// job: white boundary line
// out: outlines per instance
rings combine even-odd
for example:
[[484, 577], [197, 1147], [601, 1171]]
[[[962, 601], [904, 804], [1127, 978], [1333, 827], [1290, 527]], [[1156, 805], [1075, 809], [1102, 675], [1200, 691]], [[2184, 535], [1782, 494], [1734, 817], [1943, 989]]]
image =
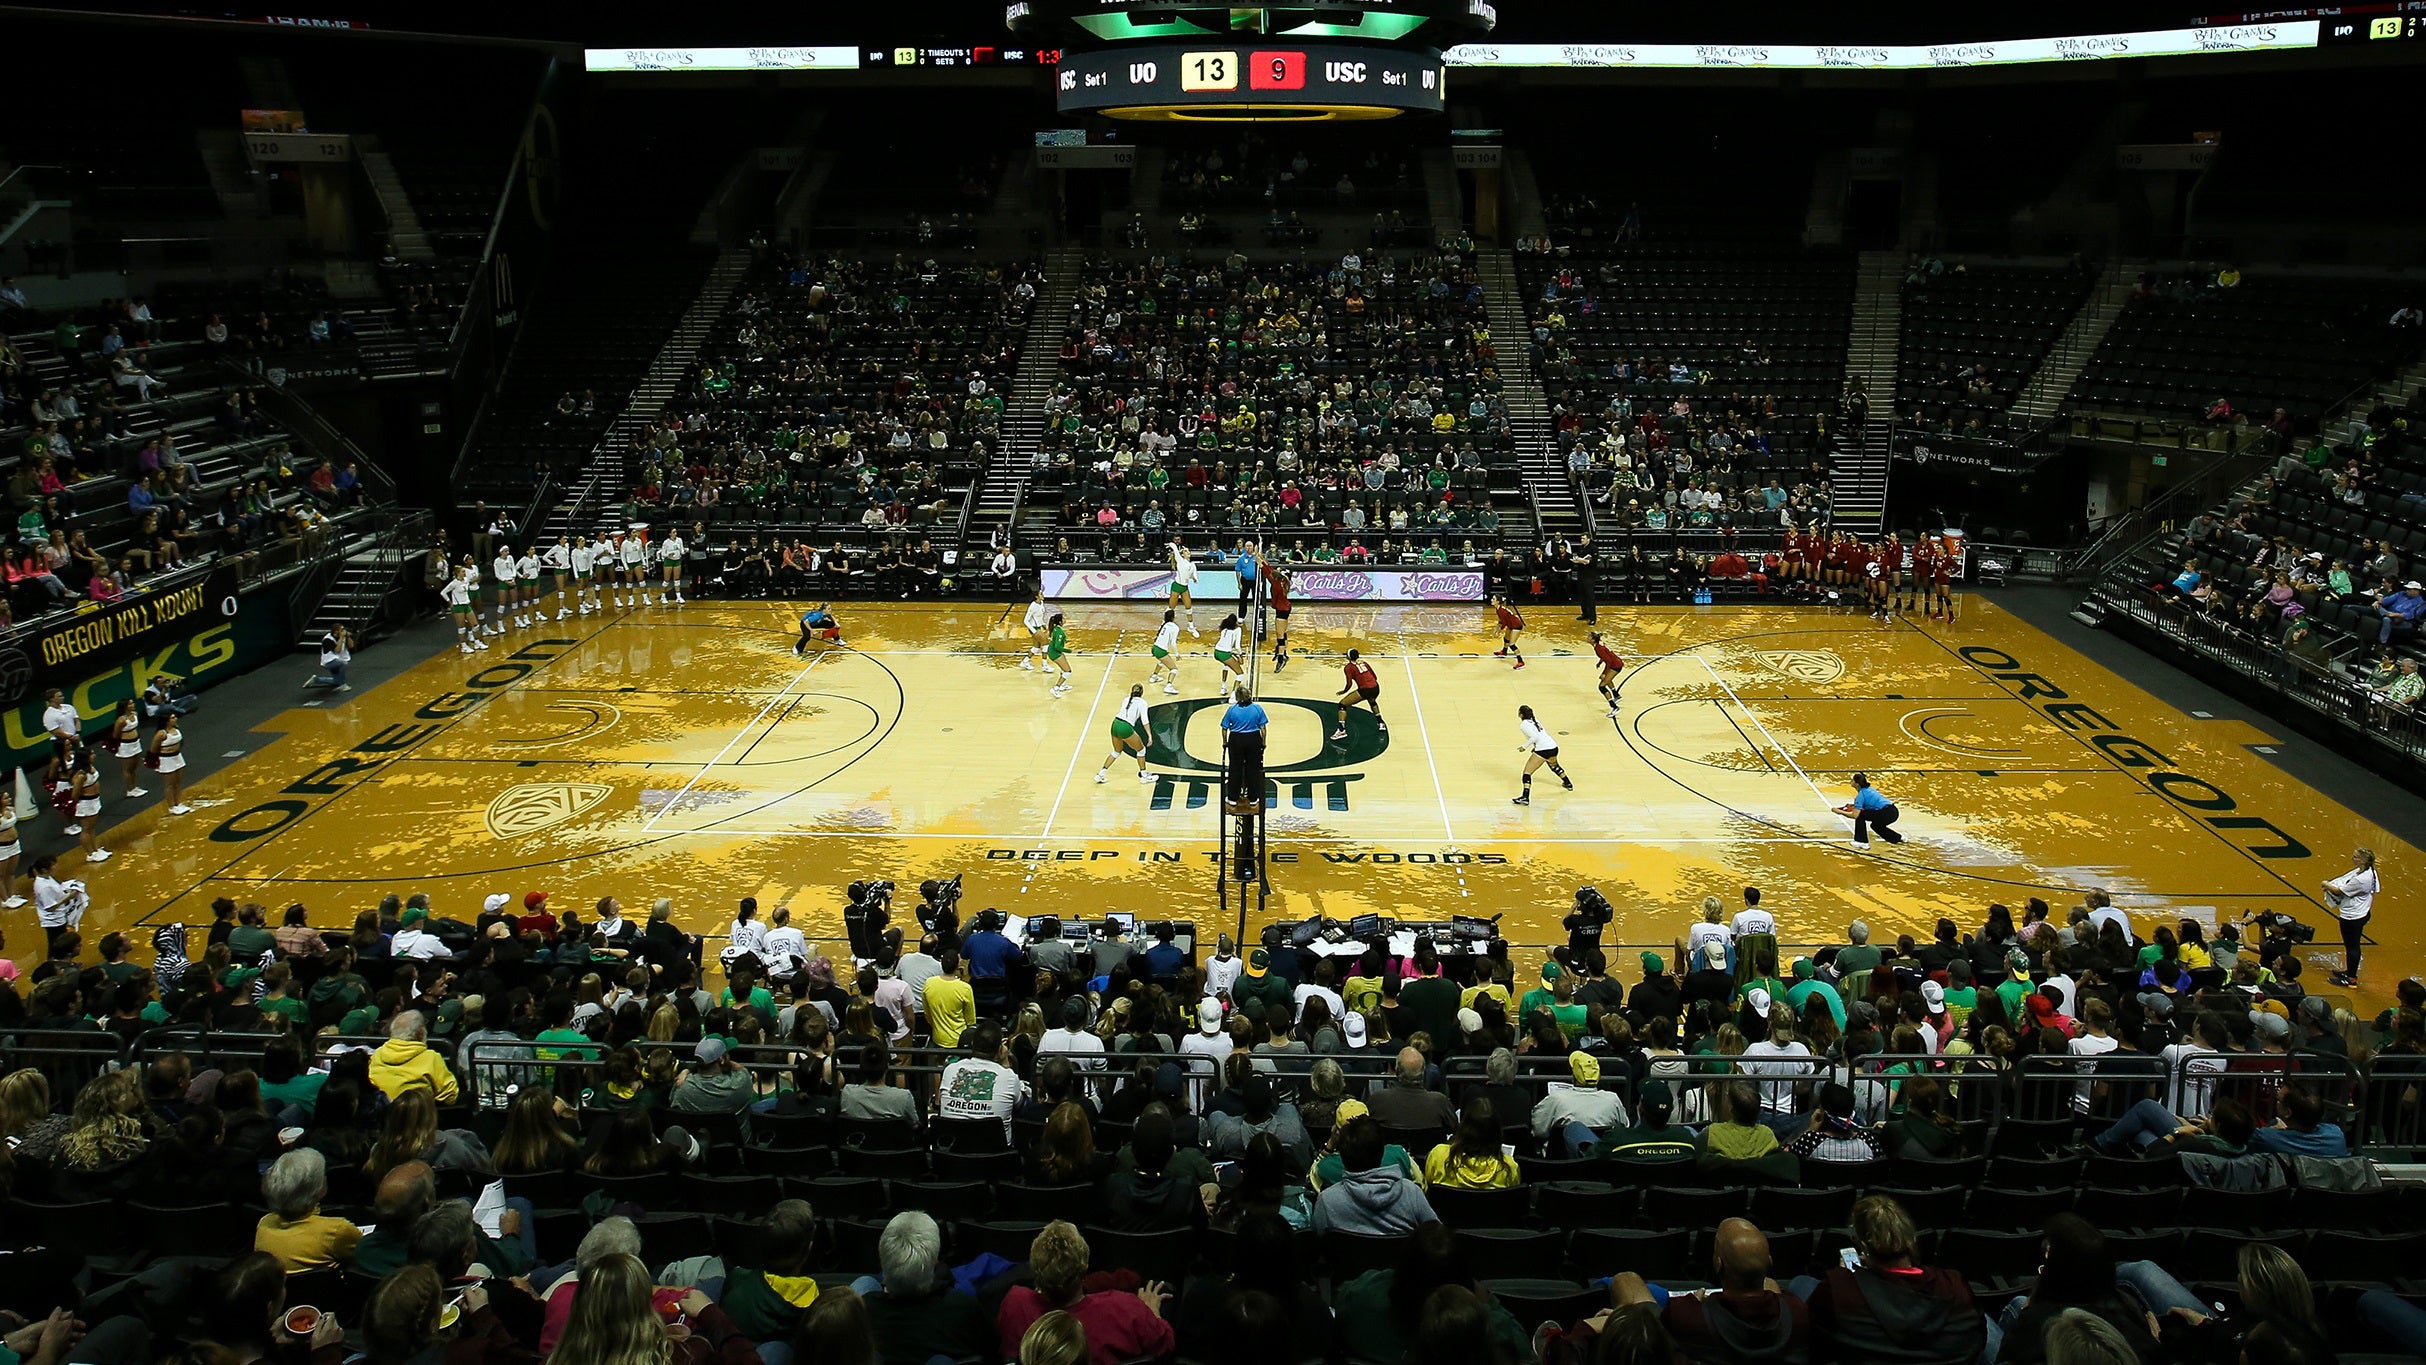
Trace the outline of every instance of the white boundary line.
[[1120, 645], [1125, 636], [1125, 630], [1117, 634], [1113, 644], [1105, 654], [1102, 675], [1079, 737], [1042, 831], [1035, 839], [1040, 843], [1051, 838], [1053, 825], [1064, 800], [1069, 783], [1084, 754], [1089, 736], [1093, 734], [1093, 724], [1104, 692], [1110, 682], [1115, 663], [1120, 654]]
[[1400, 658], [1408, 679], [1411, 705], [1415, 712], [1418, 724], [1419, 738], [1424, 751], [1442, 818], [1445, 839], [1454, 845], [1455, 838], [1452, 821], [1437, 766], [1437, 760], [1431, 744], [1410, 655], [1405, 653], [1405, 642], [1402, 634], [1400, 641], [1402, 652]]
[[1718, 674], [1707, 658], [1697, 654], [1693, 656], [1701, 662], [1711, 679], [1746, 716], [1752, 719], [1767, 740], [1788, 763], [1795, 773], [1805, 781], [1815, 797], [1832, 817], [1836, 814], [1834, 806], [1813, 780], [1801, 768], [1789, 750], [1777, 741], [1757, 712], [1741, 700], [1734, 691]]
[[[854, 838], [874, 840], [955, 840], [973, 843], [1015, 844], [1057, 842], [1150, 843], [1174, 841], [1217, 845], [1216, 836], [1168, 834], [1102, 834], [1088, 833], [1034, 836], [988, 833], [899, 832], [887, 830], [766, 830], [716, 826], [662, 832], [668, 835], [728, 836], [758, 838]], [[1493, 845], [1636, 845], [1649, 847], [1767, 843], [1807, 844], [1826, 841], [1803, 835], [1751, 835], [1739, 837], [1716, 836], [1569, 838], [1550, 836], [1507, 837], [1489, 836], [1473, 841], [1478, 847]], [[1383, 833], [1368, 835], [1287, 835], [1291, 843], [1373, 845], [1424, 840], [1430, 836]]]
[[654, 833], [658, 822], [680, 805], [710, 770], [722, 761], [735, 745], [748, 736], [777, 704], [786, 699], [811, 671], [832, 654], [831, 649], [812, 659], [782, 690], [772, 695], [747, 724], [681, 788], [674, 798], [652, 815], [643, 827], [643, 833]]

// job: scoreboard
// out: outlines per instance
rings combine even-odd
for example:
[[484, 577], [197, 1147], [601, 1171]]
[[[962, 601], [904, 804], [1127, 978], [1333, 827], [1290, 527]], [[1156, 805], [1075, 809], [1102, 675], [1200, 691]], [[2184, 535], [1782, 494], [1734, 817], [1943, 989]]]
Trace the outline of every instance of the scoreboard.
[[1241, 119], [1381, 119], [1407, 113], [1441, 113], [1445, 107], [1446, 71], [1438, 52], [1425, 49], [1334, 44], [1294, 45], [1279, 43], [1183, 43], [1158, 45], [1131, 44], [1108, 50], [1064, 53], [1056, 75], [1057, 108], [1063, 113], [1090, 112], [1131, 119], [1206, 120]]

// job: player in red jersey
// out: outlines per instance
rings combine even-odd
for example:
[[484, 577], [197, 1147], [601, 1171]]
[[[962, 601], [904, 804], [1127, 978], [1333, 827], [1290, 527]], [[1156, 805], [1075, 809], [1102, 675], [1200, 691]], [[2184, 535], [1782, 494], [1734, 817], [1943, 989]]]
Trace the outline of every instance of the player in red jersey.
[[[1910, 576], [1913, 587], [1913, 594], [1927, 608], [1939, 543], [1934, 536], [1924, 534], [1919, 536], [1913, 550]], [[1899, 600], [1899, 609], [1906, 609]], [[1934, 608], [1928, 612], [1934, 618]]]
[[1276, 622], [1273, 656], [1275, 672], [1284, 671], [1288, 660], [1289, 623], [1292, 609], [1289, 594], [1291, 575], [1276, 563], [1265, 568], [1269, 600]]
[[1619, 704], [1616, 680], [1624, 665], [1622, 657], [1606, 642], [1601, 632], [1595, 631], [1589, 635], [1600, 669], [1597, 685], [1608, 704], [1607, 714], [1613, 720], [1618, 716]]
[[1789, 583], [1801, 582], [1805, 573], [1805, 538], [1799, 529], [1790, 525], [1782, 535], [1780, 559], [1782, 575]]
[[1495, 611], [1497, 627], [1502, 631], [1503, 644], [1493, 657], [1514, 657], [1514, 669], [1522, 669], [1525, 665], [1519, 640], [1524, 628], [1524, 620], [1512, 603], [1503, 595], [1494, 595], [1490, 600]]
[[1931, 617], [1940, 617], [1949, 624], [1955, 619], [1951, 585], [1960, 567], [1960, 554], [1952, 546], [1942, 544], [1936, 556], [1929, 589], [1931, 596]]
[[1341, 694], [1337, 727], [1330, 737], [1334, 742], [1347, 738], [1346, 719], [1350, 706], [1361, 702], [1369, 707], [1380, 731], [1387, 732], [1386, 721], [1382, 720], [1378, 700], [1380, 690], [1377, 676], [1371, 666], [1362, 660], [1359, 651], [1353, 648], [1348, 651], [1343, 667], [1346, 684]]

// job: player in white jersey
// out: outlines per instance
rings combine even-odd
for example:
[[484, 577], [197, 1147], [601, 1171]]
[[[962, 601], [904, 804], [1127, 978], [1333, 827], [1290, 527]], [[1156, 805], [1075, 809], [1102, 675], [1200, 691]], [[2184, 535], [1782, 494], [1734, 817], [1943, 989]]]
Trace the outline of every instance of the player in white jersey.
[[1137, 763], [1141, 781], [1151, 782], [1155, 777], [1144, 767], [1148, 744], [1148, 708], [1144, 698], [1144, 684], [1134, 685], [1110, 727], [1112, 749], [1099, 768], [1095, 780], [1098, 784], [1107, 783], [1110, 768], [1121, 756], [1133, 757]]
[[571, 548], [567, 538], [560, 535], [559, 540], [545, 549], [542, 559], [552, 578], [558, 609], [554, 619], [562, 620], [572, 615], [568, 590], [571, 565]]
[[1522, 741], [1519, 751], [1528, 754], [1521, 778], [1521, 793], [1511, 801], [1520, 806], [1529, 806], [1534, 772], [1546, 764], [1566, 788], [1572, 791], [1574, 784], [1559, 761], [1559, 745], [1556, 737], [1541, 724], [1530, 706], [1519, 706], [1519, 719]]
[[1234, 613], [1224, 616], [1214, 650], [1215, 660], [1223, 671], [1218, 690], [1220, 694], [1227, 695], [1235, 685], [1244, 683], [1246, 665], [1240, 620]]
[[486, 641], [480, 639], [476, 603], [477, 593], [471, 583], [471, 566], [467, 564], [457, 566], [454, 575], [440, 588], [440, 594], [455, 624], [462, 652], [468, 654], [488, 647]]
[[1167, 610], [1150, 650], [1156, 663], [1148, 681], [1160, 680], [1167, 695], [1179, 694], [1176, 652], [1180, 628], [1175, 610]]
[[541, 582], [541, 561], [533, 546], [526, 546], [522, 555], [517, 558], [515, 567], [523, 606], [517, 617], [517, 625], [536, 625], [547, 620], [540, 600], [543, 592]]
[[495, 588], [497, 633], [503, 633], [504, 626], [510, 617], [517, 628], [525, 622], [516, 614], [519, 591], [516, 560], [509, 545], [500, 544], [498, 553], [490, 570]]
[[1046, 646], [1050, 619], [1053, 613], [1046, 600], [1044, 587], [1040, 584], [1024, 615], [1024, 624], [1031, 637], [1031, 644], [1021, 658], [1020, 666], [1022, 670], [1033, 671]]
[[1183, 613], [1185, 625], [1191, 638], [1202, 638], [1193, 621], [1193, 591], [1199, 568], [1180, 542], [1174, 541], [1171, 546], [1173, 575], [1169, 593], [1170, 607]]
[[[632, 530], [622, 538], [618, 552], [620, 577], [618, 605], [647, 605], [645, 574], [648, 552], [645, 526]], [[627, 588], [631, 599], [626, 601], [622, 594]]]
[[659, 604], [668, 605], [685, 604], [682, 592], [682, 580], [687, 547], [682, 539], [678, 528], [670, 528], [656, 550], [656, 558], [662, 570], [663, 589]]
[[569, 557], [573, 574], [577, 614], [585, 615], [598, 609], [597, 570], [600, 548], [591, 544], [587, 536], [575, 538]]
[[462, 566], [466, 574], [467, 582], [472, 594], [471, 611], [475, 633], [481, 635], [504, 633], [502, 625], [491, 624], [483, 620], [481, 596], [483, 586], [482, 569], [476, 559], [468, 558]]

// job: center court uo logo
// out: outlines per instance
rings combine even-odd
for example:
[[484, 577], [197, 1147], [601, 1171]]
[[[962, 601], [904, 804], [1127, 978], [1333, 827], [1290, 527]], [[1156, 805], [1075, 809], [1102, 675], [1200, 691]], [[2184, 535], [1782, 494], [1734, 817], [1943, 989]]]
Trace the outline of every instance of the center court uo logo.
[[[1266, 803], [1277, 805], [1285, 793], [1291, 806], [1311, 811], [1319, 787], [1329, 811], [1348, 810], [1347, 784], [1363, 779], [1362, 772], [1344, 771], [1372, 763], [1388, 749], [1390, 736], [1367, 710], [1350, 710], [1344, 740], [1327, 739], [1336, 727], [1336, 700], [1267, 696], [1259, 699], [1267, 708], [1294, 707], [1311, 713], [1326, 740], [1313, 754], [1294, 761], [1278, 762], [1279, 755], [1267, 753]], [[1200, 809], [1210, 798], [1222, 766], [1219, 750], [1203, 756], [1188, 748], [1192, 722], [1199, 711], [1227, 706], [1221, 698], [1197, 698], [1155, 705], [1148, 710], [1148, 764], [1177, 771], [1158, 777], [1150, 804], [1153, 810], [1169, 810], [1177, 795], [1187, 809]], [[1218, 744], [1218, 731], [1206, 726], [1206, 742]]]

